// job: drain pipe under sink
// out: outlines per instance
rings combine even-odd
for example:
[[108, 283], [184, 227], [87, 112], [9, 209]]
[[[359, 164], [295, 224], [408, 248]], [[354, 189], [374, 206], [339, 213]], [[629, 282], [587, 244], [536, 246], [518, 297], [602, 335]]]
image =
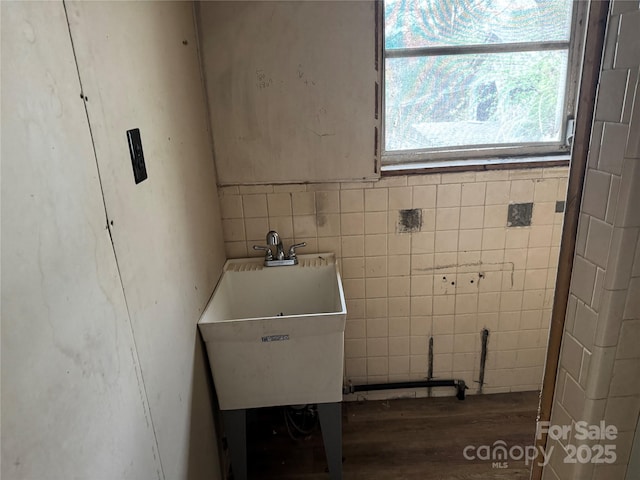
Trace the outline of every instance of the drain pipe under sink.
[[465, 390], [468, 388], [464, 380], [460, 379], [429, 379], [431, 380], [399, 382], [362, 385], [352, 385], [350, 381], [348, 385], [343, 387], [343, 394], [348, 394], [365, 391], [386, 390], [398, 389], [417, 388], [446, 387], [455, 387], [457, 390], [456, 397], [460, 400], [465, 400]]

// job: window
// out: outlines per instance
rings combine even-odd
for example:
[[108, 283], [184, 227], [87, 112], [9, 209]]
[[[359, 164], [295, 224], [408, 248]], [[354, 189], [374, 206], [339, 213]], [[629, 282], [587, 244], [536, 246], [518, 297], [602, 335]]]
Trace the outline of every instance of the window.
[[572, 25], [583, 23], [576, 20], [581, 13], [573, 10], [588, 2], [565, 0], [384, 0], [384, 62], [383, 169], [394, 169], [396, 165], [423, 166], [446, 165], [456, 161], [483, 163], [529, 158], [566, 158], [570, 149], [568, 140], [574, 107], [580, 55], [575, 55], [581, 45], [580, 36]]

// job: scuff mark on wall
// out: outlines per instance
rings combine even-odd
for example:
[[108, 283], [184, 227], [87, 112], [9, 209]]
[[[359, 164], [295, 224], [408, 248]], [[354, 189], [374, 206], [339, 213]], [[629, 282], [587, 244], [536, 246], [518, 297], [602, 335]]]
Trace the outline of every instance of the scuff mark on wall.
[[257, 70], [256, 73], [256, 77], [257, 81], [256, 85], [258, 89], [263, 89], [267, 88], [271, 86], [273, 82], [273, 78], [267, 77], [267, 74], [262, 70]]
[[319, 137], [325, 137], [334, 136], [337, 134], [333, 133], [320, 133], [312, 129], [307, 127], [307, 129]]

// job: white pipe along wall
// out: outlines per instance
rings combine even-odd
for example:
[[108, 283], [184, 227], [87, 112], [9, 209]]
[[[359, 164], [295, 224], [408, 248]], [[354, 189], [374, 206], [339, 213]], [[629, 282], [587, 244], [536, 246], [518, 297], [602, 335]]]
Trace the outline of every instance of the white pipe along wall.
[[[196, 324], [219, 277], [224, 258], [218, 200], [191, 2], [118, 3], [2, 2], [2, 40], [2, 479], [127, 479], [221, 479], [213, 406], [214, 400]], [[134, 181], [126, 131], [139, 127], [149, 177], [137, 186]]]

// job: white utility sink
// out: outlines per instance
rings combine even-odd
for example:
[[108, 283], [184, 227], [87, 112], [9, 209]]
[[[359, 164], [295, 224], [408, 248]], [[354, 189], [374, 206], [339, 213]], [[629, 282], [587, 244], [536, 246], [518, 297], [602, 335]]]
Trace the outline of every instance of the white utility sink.
[[230, 410], [272, 406], [338, 402], [342, 401], [344, 335], [346, 308], [341, 280], [333, 254], [298, 255], [299, 265], [264, 267], [262, 258], [227, 260], [222, 277], [198, 324], [205, 342], [221, 410]]

